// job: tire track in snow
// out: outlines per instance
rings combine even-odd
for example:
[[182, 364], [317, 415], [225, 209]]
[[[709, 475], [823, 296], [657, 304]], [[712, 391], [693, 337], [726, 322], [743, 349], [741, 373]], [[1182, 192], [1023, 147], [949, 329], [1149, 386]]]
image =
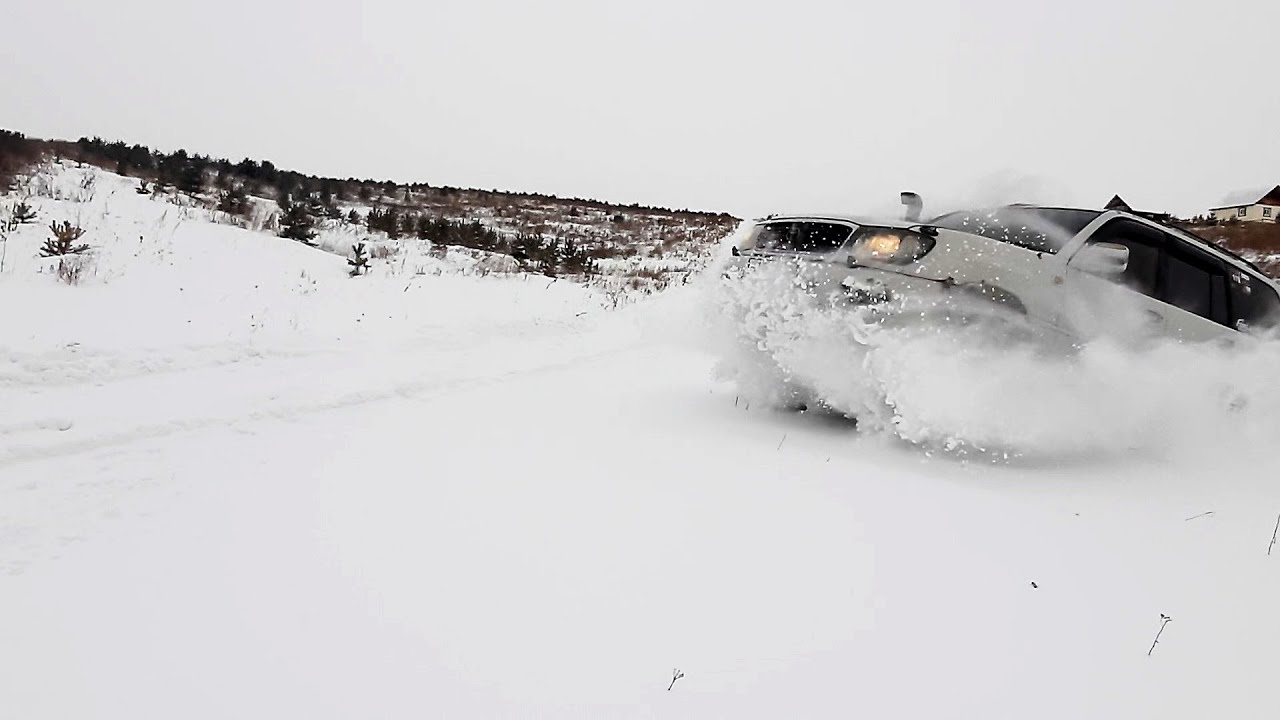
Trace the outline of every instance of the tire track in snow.
[[[518, 378], [559, 371], [578, 364], [588, 363], [632, 350], [635, 345], [629, 344], [599, 352], [580, 354], [567, 359], [544, 362], [530, 368], [490, 371], [433, 380], [410, 380], [379, 387], [343, 392], [324, 399], [298, 402], [281, 401], [277, 406], [253, 410], [246, 409], [200, 416], [175, 418], [161, 422], [139, 424], [125, 430], [100, 432], [87, 437], [53, 442], [13, 445], [0, 450], [0, 468], [8, 468], [22, 463], [53, 459], [221, 426], [234, 427], [239, 425], [277, 420], [292, 420], [314, 414], [399, 399], [422, 400], [475, 388], [501, 384]], [[60, 417], [16, 424], [0, 429], [0, 435], [14, 429], [65, 430], [69, 421]]]
[[98, 351], [74, 351], [22, 352], [0, 349], [0, 388], [18, 391], [80, 385], [100, 385], [105, 382], [115, 382], [137, 378], [233, 365], [247, 361], [302, 358], [337, 352], [327, 348], [258, 349], [239, 343], [188, 345], [140, 356]]

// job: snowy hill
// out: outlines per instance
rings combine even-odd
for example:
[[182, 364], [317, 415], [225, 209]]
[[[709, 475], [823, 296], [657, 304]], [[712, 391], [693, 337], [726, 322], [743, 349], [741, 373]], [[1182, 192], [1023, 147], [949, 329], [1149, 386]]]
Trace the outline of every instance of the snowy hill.
[[[465, 249], [483, 272], [532, 272], [592, 284], [622, 302], [625, 296], [654, 293], [681, 282], [703, 267], [709, 250], [739, 223], [726, 214], [530, 193], [308, 175], [247, 158], [237, 162], [178, 150], [171, 152], [93, 138], [70, 141], [37, 139], [0, 128], [0, 188], [12, 188], [19, 198], [51, 197], [68, 189], [55, 187], [51, 177], [64, 167], [115, 169], [114, 176], [136, 177], [133, 191], [192, 210], [206, 210], [201, 216], [218, 222], [281, 234], [346, 256], [360, 242], [382, 260], [395, 255], [400, 269], [424, 270], [416, 260], [425, 250]], [[70, 191], [91, 197], [94, 177], [85, 177], [90, 184]]]
[[[1165, 348], [1132, 358], [1101, 347], [1068, 368], [1012, 353], [976, 354], [955, 345], [872, 337], [855, 350], [838, 318], [798, 304], [752, 324], [750, 339], [845, 405], [885, 410], [858, 431], [840, 416], [773, 411], [740, 371], [734, 314], [754, 305], [717, 287], [715, 272], [637, 303], [618, 304], [603, 290], [525, 273], [484, 273], [473, 254], [454, 252], [376, 259], [368, 277], [349, 278], [344, 258], [133, 192], [137, 180], [70, 166], [44, 175], [33, 220], [6, 235], [0, 292], [0, 718], [685, 717], [1068, 718], [1271, 717], [1279, 701], [1280, 549], [1269, 548], [1280, 507], [1273, 442], [1280, 424], [1274, 347], [1227, 355], [1216, 349]], [[81, 277], [70, 285], [38, 251], [55, 220], [85, 228]], [[955, 452], [958, 446], [1015, 449], [1008, 460]]]

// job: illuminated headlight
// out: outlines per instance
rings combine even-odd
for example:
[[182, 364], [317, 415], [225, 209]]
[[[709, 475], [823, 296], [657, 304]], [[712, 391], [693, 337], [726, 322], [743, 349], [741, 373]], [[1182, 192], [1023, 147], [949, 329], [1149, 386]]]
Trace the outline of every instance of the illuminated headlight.
[[850, 259], [854, 264], [906, 264], [916, 261], [932, 250], [937, 241], [932, 238], [912, 231], [888, 228], [865, 227], [860, 230], [860, 234], [853, 247]]
[[884, 260], [888, 260], [897, 254], [902, 244], [900, 236], [886, 233], [878, 233], [868, 237], [864, 240], [865, 250], [872, 258]]

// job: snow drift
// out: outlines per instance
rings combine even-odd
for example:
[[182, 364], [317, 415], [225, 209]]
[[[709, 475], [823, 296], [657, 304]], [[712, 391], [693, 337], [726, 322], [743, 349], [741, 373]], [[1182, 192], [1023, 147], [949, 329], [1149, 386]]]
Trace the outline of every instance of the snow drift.
[[807, 402], [855, 418], [865, 431], [887, 434], [929, 449], [999, 456], [1020, 455], [1040, 458], [1168, 451], [1188, 447], [1249, 446], [1280, 432], [1280, 392], [1271, 373], [1280, 361], [1280, 341], [1242, 342], [1233, 347], [1165, 342], [1138, 349], [1100, 340], [1069, 354], [1050, 352], [1032, 342], [1014, 343], [976, 327], [892, 327], [878, 323], [863, 310], [828, 304], [807, 287], [800, 274], [786, 263], [770, 263], [730, 280], [707, 279], [707, 312], [720, 375], [734, 381], [743, 397], [781, 409]]

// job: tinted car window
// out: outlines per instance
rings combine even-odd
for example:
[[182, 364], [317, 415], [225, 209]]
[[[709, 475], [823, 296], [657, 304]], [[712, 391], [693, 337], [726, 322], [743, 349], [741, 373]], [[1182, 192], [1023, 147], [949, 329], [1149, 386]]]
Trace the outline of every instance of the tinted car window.
[[1164, 234], [1149, 227], [1129, 220], [1120, 219], [1109, 222], [1090, 237], [1089, 243], [1107, 242], [1122, 245], [1129, 249], [1129, 260], [1125, 271], [1118, 279], [1119, 283], [1137, 292], [1150, 296], [1155, 297], [1159, 269], [1161, 249], [1164, 243]]
[[824, 253], [835, 251], [847, 240], [853, 230], [850, 226], [838, 224], [809, 221], [784, 221], [763, 224], [757, 229], [753, 244], [756, 249]]
[[1269, 329], [1280, 325], [1280, 298], [1272, 287], [1262, 279], [1241, 271], [1234, 271], [1231, 278], [1230, 289], [1233, 322], [1242, 321], [1252, 328], [1259, 329]]
[[1187, 311], [1222, 324], [1228, 324], [1226, 279], [1223, 264], [1212, 258], [1192, 252], [1172, 242], [1165, 252], [1163, 273], [1160, 285], [1160, 299]]
[[1038, 252], [1055, 253], [1092, 221], [1100, 215], [1099, 211], [1071, 209], [1010, 206], [993, 209], [955, 212], [936, 218], [929, 225], [978, 235]]

